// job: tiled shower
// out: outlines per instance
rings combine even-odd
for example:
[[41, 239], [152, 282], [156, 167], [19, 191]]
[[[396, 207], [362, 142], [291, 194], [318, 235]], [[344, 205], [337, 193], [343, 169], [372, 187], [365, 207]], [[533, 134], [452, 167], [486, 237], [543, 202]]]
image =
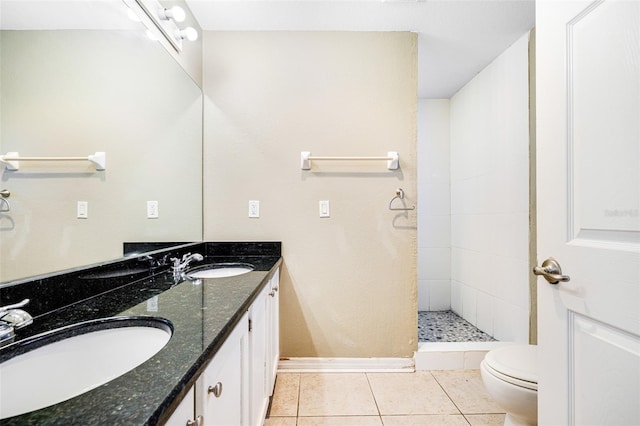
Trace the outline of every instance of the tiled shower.
[[[529, 247], [529, 67], [528, 55], [529, 34], [523, 36], [449, 100], [419, 100], [418, 117], [418, 189], [418, 309], [422, 318], [440, 312], [440, 317], [453, 322], [460, 330], [470, 330], [464, 322], [478, 328], [480, 332], [500, 341], [527, 342], [529, 327], [528, 253]], [[433, 317], [425, 323], [433, 329], [436, 321]], [[459, 322], [455, 313], [464, 321]]]

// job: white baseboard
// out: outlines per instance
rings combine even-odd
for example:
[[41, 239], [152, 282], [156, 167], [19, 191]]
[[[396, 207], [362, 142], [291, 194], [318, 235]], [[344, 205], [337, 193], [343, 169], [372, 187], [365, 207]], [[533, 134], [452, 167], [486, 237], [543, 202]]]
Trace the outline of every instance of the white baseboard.
[[303, 373], [320, 372], [324, 373], [331, 372], [415, 372], [415, 364], [413, 358], [327, 358], [299, 357], [297, 358], [284, 358], [279, 361], [278, 373]]

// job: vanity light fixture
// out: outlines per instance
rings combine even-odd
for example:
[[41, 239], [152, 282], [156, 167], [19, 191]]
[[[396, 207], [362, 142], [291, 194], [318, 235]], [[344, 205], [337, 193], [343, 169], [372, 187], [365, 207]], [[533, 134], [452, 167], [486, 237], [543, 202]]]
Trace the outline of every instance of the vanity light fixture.
[[182, 29], [178, 27], [177, 22], [183, 22], [186, 18], [186, 13], [184, 9], [178, 6], [167, 8], [163, 7], [158, 0], [123, 0], [126, 5], [138, 16], [151, 33], [156, 34], [159, 41], [169, 49], [169, 45], [179, 54], [183, 49], [183, 40], [194, 41], [198, 39], [198, 33], [196, 29], [189, 27]]
[[196, 30], [192, 27], [187, 27], [186, 29], [180, 30], [176, 33], [177, 37], [181, 39], [185, 39], [189, 41], [196, 41], [198, 38], [198, 34]]
[[186, 16], [185, 10], [178, 6], [174, 6], [170, 8], [163, 8], [159, 10], [158, 15], [160, 19], [164, 20], [168, 20], [172, 19], [176, 22], [182, 22], [185, 20]]

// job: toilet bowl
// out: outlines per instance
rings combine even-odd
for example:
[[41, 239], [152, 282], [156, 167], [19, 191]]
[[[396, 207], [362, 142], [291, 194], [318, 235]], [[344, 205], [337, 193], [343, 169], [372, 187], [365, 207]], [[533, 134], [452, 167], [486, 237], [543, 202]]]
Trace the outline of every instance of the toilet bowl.
[[537, 347], [533, 345], [519, 345], [499, 348], [488, 352], [481, 364], [480, 369], [483, 382], [488, 393], [506, 412], [504, 426], [530, 426], [537, 425]]

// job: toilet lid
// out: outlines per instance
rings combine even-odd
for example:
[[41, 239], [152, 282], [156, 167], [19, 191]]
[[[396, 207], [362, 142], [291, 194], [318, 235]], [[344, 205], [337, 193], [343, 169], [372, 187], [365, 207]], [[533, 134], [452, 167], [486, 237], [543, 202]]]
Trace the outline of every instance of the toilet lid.
[[534, 345], [520, 345], [516, 346], [509, 346], [493, 350], [488, 352], [484, 359], [486, 366], [498, 374], [504, 379], [518, 385], [537, 389], [537, 347]]

